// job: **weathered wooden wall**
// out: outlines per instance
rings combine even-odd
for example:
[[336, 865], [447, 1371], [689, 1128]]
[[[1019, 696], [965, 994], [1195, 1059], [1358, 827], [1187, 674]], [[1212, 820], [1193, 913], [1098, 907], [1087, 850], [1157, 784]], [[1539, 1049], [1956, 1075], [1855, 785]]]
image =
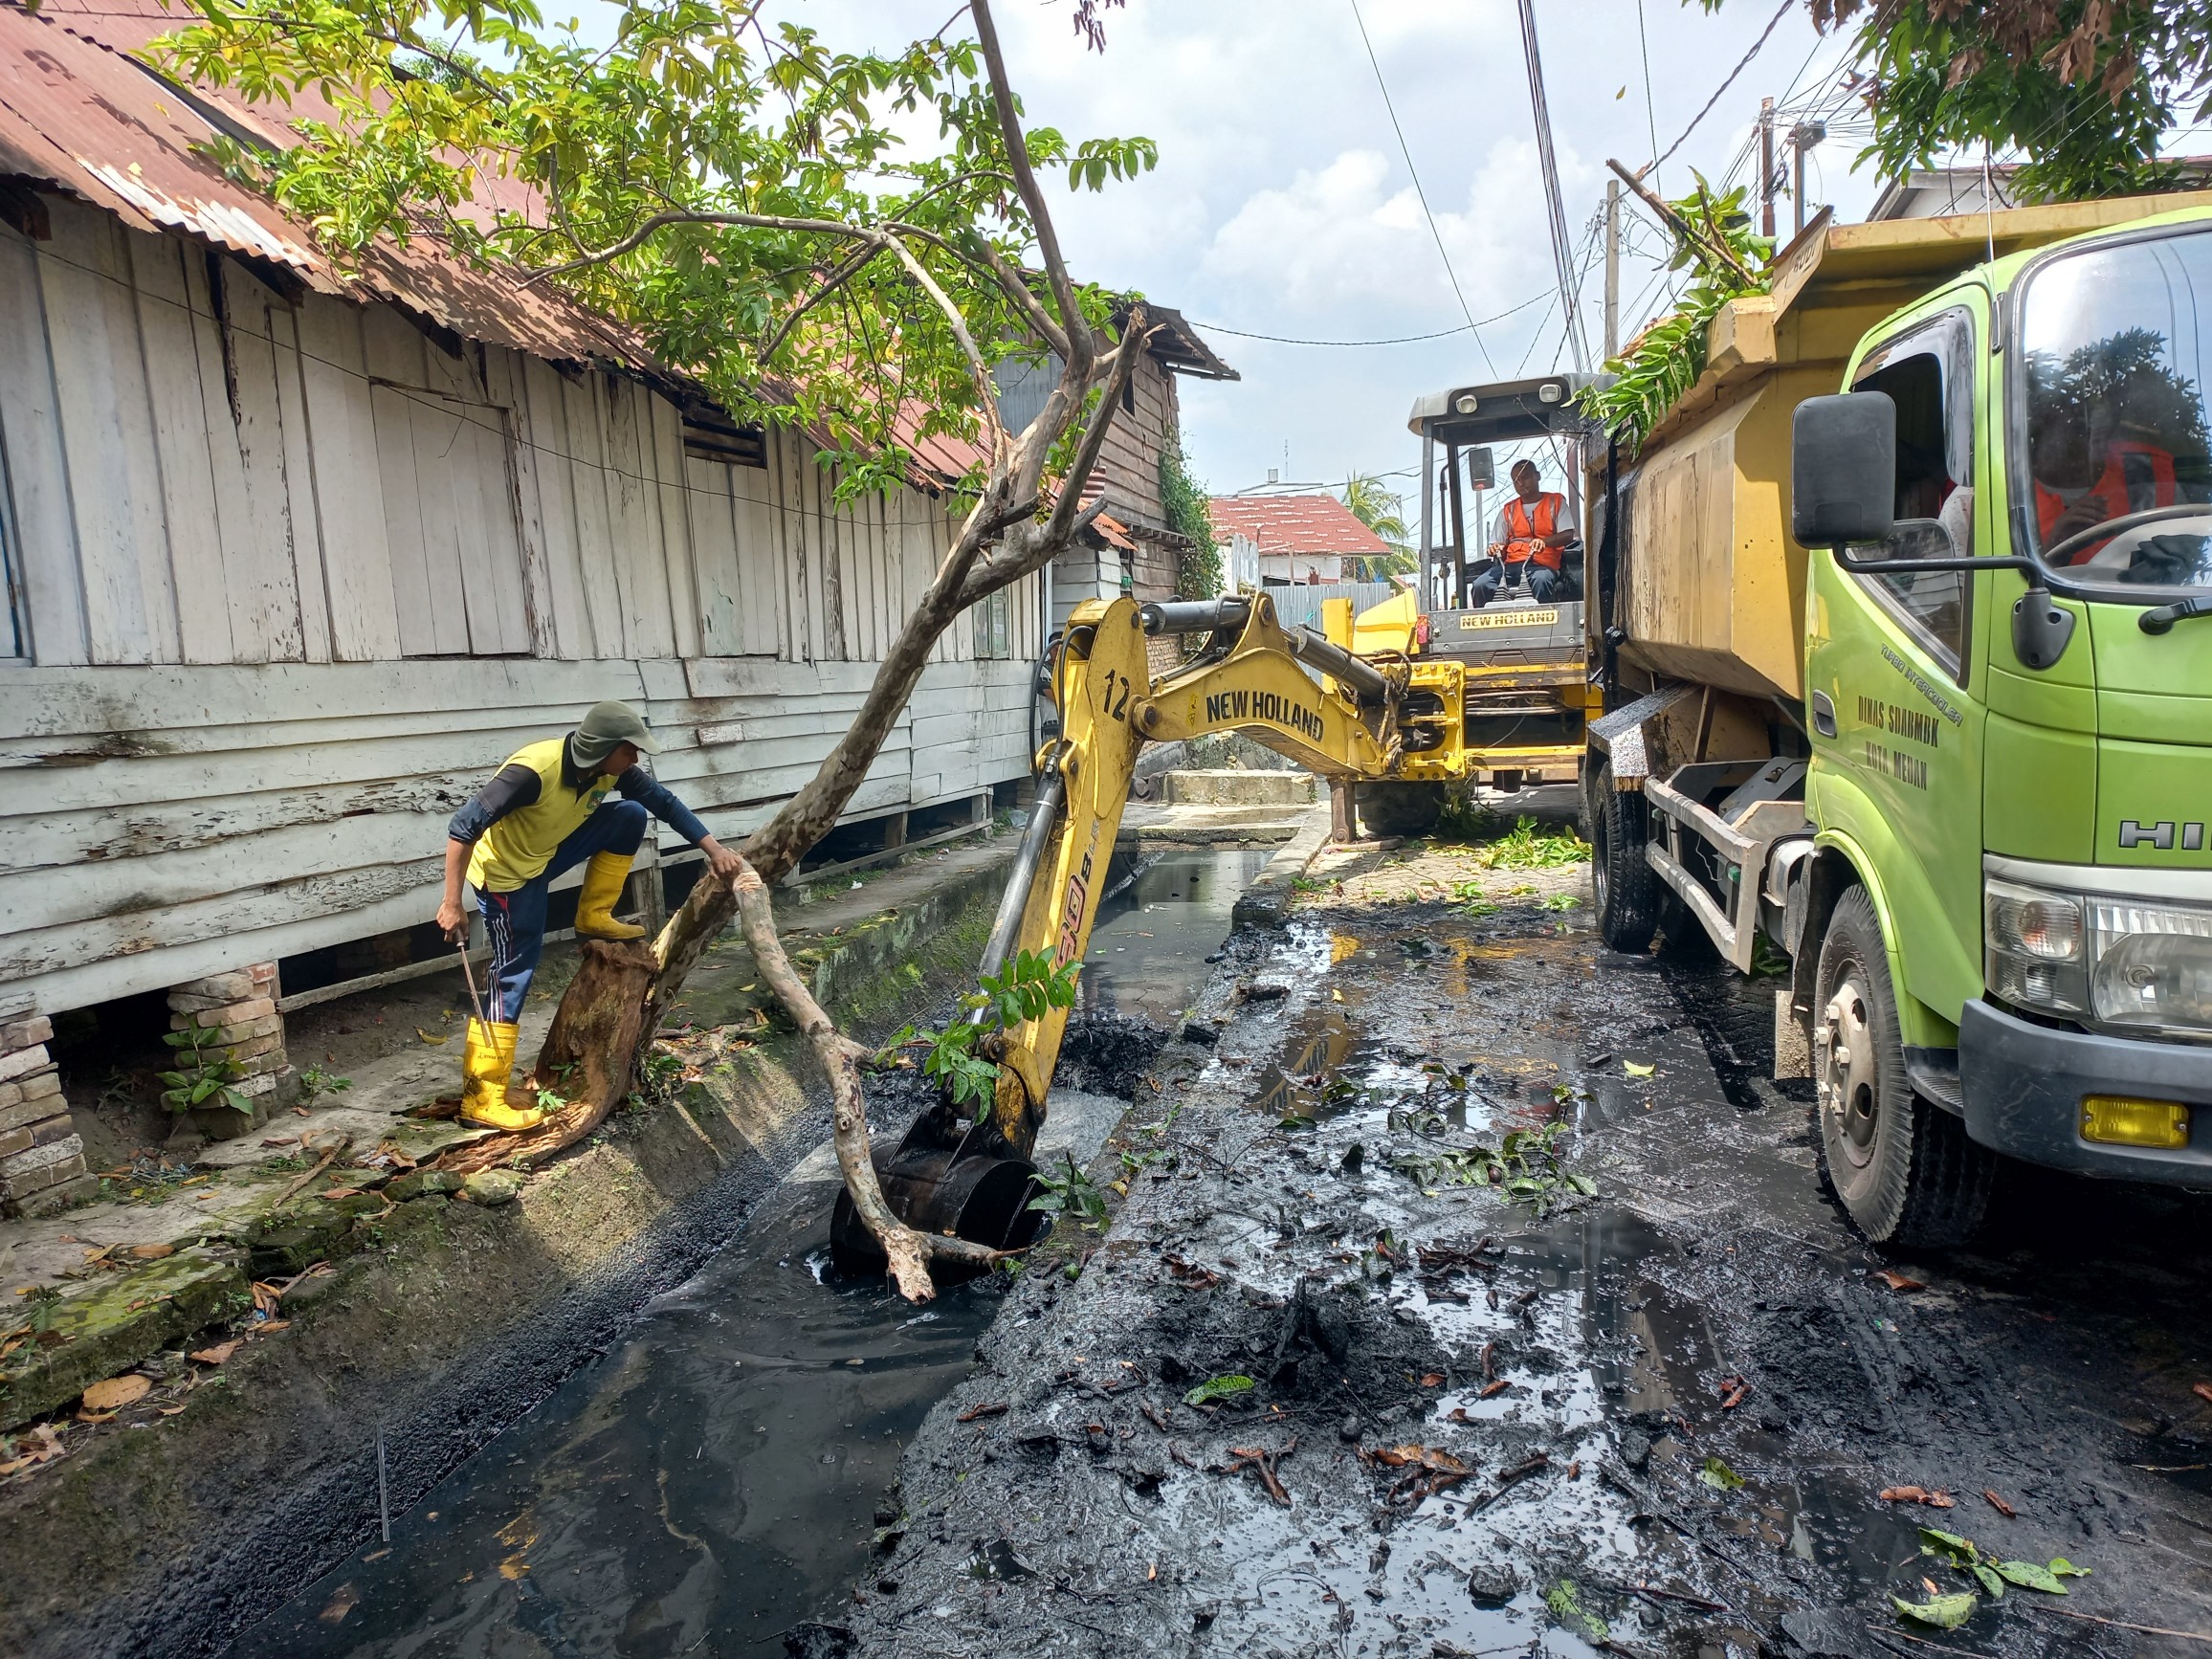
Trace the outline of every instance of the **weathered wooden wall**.
[[[722, 836], [748, 831], [803, 782], [849, 721], [891, 636], [945, 544], [945, 504], [916, 490], [842, 508], [808, 445], [770, 433], [764, 470], [687, 455], [676, 407], [636, 381], [467, 343], [453, 356], [394, 307], [276, 295], [240, 264], [184, 237], [142, 235], [91, 208], [52, 198], [52, 240], [36, 243], [0, 226], [0, 455], [21, 649], [0, 671], [0, 1008], [61, 1009], [422, 921], [432, 908], [445, 817], [500, 759], [608, 696], [639, 702], [670, 746], [657, 770]], [[1007, 596], [1005, 658], [978, 661], [976, 628], [948, 630], [912, 706], [848, 813], [853, 818], [953, 798], [1027, 772], [1027, 665], [1039, 649], [1037, 590], [1027, 583]]]

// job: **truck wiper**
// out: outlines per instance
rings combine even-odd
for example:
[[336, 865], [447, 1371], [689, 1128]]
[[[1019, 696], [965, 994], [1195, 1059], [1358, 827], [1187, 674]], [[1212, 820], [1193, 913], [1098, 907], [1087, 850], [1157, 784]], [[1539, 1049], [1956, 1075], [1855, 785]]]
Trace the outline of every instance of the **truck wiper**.
[[2138, 625], [2145, 633], [2161, 634], [2168, 632], [2177, 621], [2198, 616], [2212, 615], [2212, 593], [2147, 609], [2139, 614]]

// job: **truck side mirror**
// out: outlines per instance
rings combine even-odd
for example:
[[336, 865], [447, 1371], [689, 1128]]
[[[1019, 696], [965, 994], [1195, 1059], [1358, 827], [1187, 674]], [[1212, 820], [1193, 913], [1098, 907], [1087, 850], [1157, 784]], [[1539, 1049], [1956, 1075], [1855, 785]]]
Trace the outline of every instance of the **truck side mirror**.
[[1792, 466], [1792, 536], [1807, 548], [1839, 547], [1847, 543], [1886, 542], [1893, 531], [1896, 469], [1896, 409], [1891, 396], [1881, 392], [1857, 392], [1806, 399], [1794, 410]]

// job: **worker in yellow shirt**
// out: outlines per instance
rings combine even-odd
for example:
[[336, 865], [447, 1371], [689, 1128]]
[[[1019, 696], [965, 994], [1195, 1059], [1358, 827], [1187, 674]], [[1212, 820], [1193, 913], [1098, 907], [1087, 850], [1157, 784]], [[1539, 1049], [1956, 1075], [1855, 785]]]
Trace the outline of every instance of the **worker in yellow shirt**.
[[576, 730], [520, 749], [451, 821], [438, 925], [453, 943], [466, 940], [463, 879], [474, 886], [492, 949], [485, 1006], [469, 1020], [461, 1117], [476, 1124], [510, 1131], [532, 1127], [548, 1114], [538, 1106], [510, 1104], [508, 1094], [517, 1043], [517, 1022], [542, 948], [549, 885], [555, 877], [585, 862], [574, 924], [578, 937], [617, 940], [642, 937], [643, 928], [615, 919], [611, 914], [652, 815], [666, 823], [705, 853], [711, 873], [723, 880], [734, 879], [741, 860], [713, 837], [696, 816], [639, 764], [640, 753], [658, 753], [660, 746], [640, 716], [620, 701], [604, 701], [591, 708]]

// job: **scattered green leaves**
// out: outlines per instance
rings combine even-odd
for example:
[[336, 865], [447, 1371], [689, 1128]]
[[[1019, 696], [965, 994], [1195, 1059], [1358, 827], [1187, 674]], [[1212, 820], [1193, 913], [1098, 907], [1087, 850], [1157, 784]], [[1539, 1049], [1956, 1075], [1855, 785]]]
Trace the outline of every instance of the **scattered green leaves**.
[[1956, 1629], [1966, 1622], [1980, 1605], [1980, 1598], [1971, 1591], [1953, 1594], [1935, 1596], [1925, 1603], [1911, 1603], [1892, 1595], [1891, 1599], [1895, 1609], [1905, 1619], [1938, 1629]]
[[1238, 1373], [1212, 1378], [1188, 1391], [1184, 1397], [1185, 1404], [1195, 1406], [1210, 1404], [1250, 1392], [1255, 1385], [1252, 1378]]
[[1596, 1646], [1603, 1646], [1611, 1640], [1608, 1622], [1582, 1605], [1576, 1584], [1570, 1580], [1561, 1580], [1546, 1590], [1544, 1597], [1545, 1604], [1557, 1622], [1563, 1627]]
[[1060, 1169], [1041, 1168], [1035, 1178], [1044, 1191], [1028, 1205], [1029, 1209], [1056, 1217], [1073, 1216], [1087, 1226], [1102, 1226], [1108, 1218], [1108, 1207], [1103, 1194], [1069, 1153], [1063, 1152]]
[[1539, 901], [1539, 908], [1551, 912], [1565, 912], [1580, 908], [1582, 901], [1577, 895], [1562, 892], [1547, 896]]
[[1556, 868], [1588, 860], [1593, 850], [1571, 830], [1541, 832], [1534, 816], [1519, 816], [1515, 829], [1475, 852], [1476, 859], [1484, 868], [1497, 870], [1527, 870]]
[[1705, 1459], [1698, 1477], [1703, 1483], [1718, 1491], [1732, 1491], [1741, 1489], [1745, 1484], [1744, 1478], [1717, 1455], [1708, 1455]]
[[[2068, 1594], [2061, 1579], [2086, 1573], [2063, 1558], [2056, 1558], [2046, 1565], [2013, 1559], [2001, 1560], [1962, 1535], [1933, 1528], [1919, 1528], [1918, 1533], [1922, 1554], [1974, 1579], [1993, 1601], [2003, 1598], [2006, 1584], [2056, 1595]], [[1932, 1622], [1900, 1601], [1897, 1608], [1908, 1617]], [[1959, 1597], [1943, 1597], [1926, 1605], [1936, 1606], [1958, 1601]]]
[[1442, 1115], [1427, 1110], [1392, 1111], [1385, 1120], [1392, 1133], [1411, 1133], [1427, 1143], [1394, 1155], [1389, 1166], [1429, 1192], [1455, 1185], [1484, 1185], [1501, 1188], [1509, 1201], [1530, 1204], [1539, 1218], [1572, 1196], [1596, 1196], [1596, 1184], [1586, 1177], [1566, 1167], [1558, 1143], [1568, 1128], [1562, 1121], [1509, 1132], [1495, 1148], [1481, 1144], [1450, 1145], [1437, 1139], [1449, 1126]]

